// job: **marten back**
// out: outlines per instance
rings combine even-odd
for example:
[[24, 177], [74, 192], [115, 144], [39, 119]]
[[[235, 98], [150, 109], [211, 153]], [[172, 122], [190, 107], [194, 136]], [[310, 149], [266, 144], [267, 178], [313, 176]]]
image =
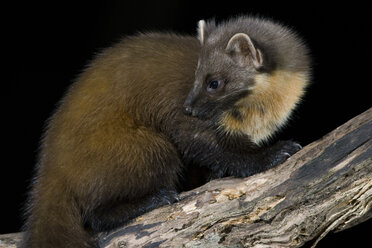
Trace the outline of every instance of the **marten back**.
[[[84, 71], [70, 88], [49, 121], [42, 143], [37, 176], [30, 196], [31, 202], [28, 208], [28, 219], [23, 247], [90, 247], [95, 244], [82, 228], [85, 227], [94, 232], [109, 229], [117, 225], [111, 224], [107, 219], [113, 218], [103, 216], [105, 211], [115, 211], [113, 206], [117, 201], [120, 215], [114, 223], [122, 223], [164, 202], [174, 201], [175, 189], [182, 166], [175, 148], [159, 130], [175, 122], [174, 117], [187, 118], [182, 113], [182, 104], [192, 83], [200, 46], [196, 38], [171, 34], [152, 33], [126, 38], [120, 43], [103, 51]], [[159, 192], [158, 201], [145, 199], [147, 195], [155, 195]], [[130, 203], [119, 206], [124, 199]], [[137, 209], [137, 205], [143, 205], [143, 209]]]
[[[159, 119], [166, 118], [170, 110], [180, 108], [194, 80], [194, 73], [199, 53], [200, 46], [196, 38], [171, 34], [151, 33], [127, 38], [120, 43], [104, 51], [88, 66], [68, 92], [53, 119], [60, 118], [74, 119], [69, 123], [57, 121], [49, 126], [60, 125], [76, 125], [75, 121], [90, 124], [99, 122], [101, 118], [115, 119], [122, 115], [139, 125], [152, 125], [159, 128]], [[68, 131], [72, 128], [67, 126]]]

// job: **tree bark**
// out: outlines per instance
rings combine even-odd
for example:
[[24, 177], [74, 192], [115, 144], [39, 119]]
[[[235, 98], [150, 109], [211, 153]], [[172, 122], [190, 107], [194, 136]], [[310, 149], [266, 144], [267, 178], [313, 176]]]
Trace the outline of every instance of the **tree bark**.
[[268, 171], [244, 179], [228, 178], [212, 181], [196, 189], [181, 194], [181, 201], [172, 205], [157, 209], [138, 218], [132, 223], [112, 232], [100, 235], [101, 248], [144, 247], [300, 247], [313, 239], [313, 246], [329, 232], [340, 231], [372, 218], [372, 108], [371, 108], [330, 133], [321, 139], [310, 144], [291, 157], [284, 163]]
[[[101, 248], [148, 247], [299, 247], [310, 241], [313, 247], [330, 232], [341, 231], [372, 218], [372, 107], [370, 109], [336, 129], [321, 139], [308, 145], [288, 159], [285, 163], [265, 172], [246, 178], [225, 178], [212, 181], [198, 188], [181, 194], [179, 202], [156, 209], [139, 217], [129, 224], [108, 233], [103, 233], [98, 236]], [[16, 247], [7, 244], [6, 240], [18, 243], [8, 235], [7, 239], [0, 235], [0, 247]], [[18, 239], [20, 234], [14, 234]]]

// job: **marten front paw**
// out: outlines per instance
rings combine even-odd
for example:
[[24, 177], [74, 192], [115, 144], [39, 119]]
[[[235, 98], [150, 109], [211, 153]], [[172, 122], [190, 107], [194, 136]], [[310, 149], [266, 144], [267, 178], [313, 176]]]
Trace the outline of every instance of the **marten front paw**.
[[214, 167], [209, 178], [210, 180], [220, 178], [225, 176], [244, 177], [250, 176], [254, 174], [262, 172], [276, 166], [285, 161], [291, 156], [302, 148], [298, 143], [291, 141], [280, 141], [273, 145], [274, 146], [264, 148], [261, 150], [242, 155], [235, 155], [231, 160], [231, 162], [227, 161], [223, 166]]
[[302, 148], [298, 143], [291, 141], [280, 141], [272, 146], [264, 149], [264, 152], [260, 153], [252, 154], [247, 158], [246, 166], [236, 167], [238, 166], [232, 166], [227, 168], [227, 175], [229, 176], [242, 177], [246, 177], [258, 173], [265, 171], [278, 165], [282, 163]]
[[271, 162], [271, 166], [269, 167], [273, 167], [286, 161], [287, 159], [298, 151], [302, 149], [301, 145], [295, 142], [287, 140], [288, 141], [278, 141], [272, 148], [272, 154], [274, 155]]

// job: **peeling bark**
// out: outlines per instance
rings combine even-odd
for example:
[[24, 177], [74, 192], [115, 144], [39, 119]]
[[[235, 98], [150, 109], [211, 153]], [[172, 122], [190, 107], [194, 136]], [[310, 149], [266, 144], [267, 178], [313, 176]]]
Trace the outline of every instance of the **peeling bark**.
[[[268, 171], [244, 179], [226, 178], [212, 181], [196, 189], [180, 194], [181, 200], [173, 205], [161, 207], [139, 217], [129, 224], [111, 232], [99, 234], [98, 238], [101, 248], [148, 247], [302, 247], [308, 241], [313, 241], [313, 247], [330, 232], [341, 231], [372, 218], [372, 108], [333, 131], [321, 139], [310, 144], [291, 157], [284, 163]], [[0, 235], [0, 247], [15, 247], [21, 234]]]

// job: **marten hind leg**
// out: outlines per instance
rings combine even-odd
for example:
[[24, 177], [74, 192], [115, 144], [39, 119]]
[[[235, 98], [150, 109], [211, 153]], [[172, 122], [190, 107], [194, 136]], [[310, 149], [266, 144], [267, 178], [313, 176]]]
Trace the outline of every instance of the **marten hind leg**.
[[99, 232], [111, 230], [129, 221], [134, 218], [139, 216], [158, 207], [178, 201], [178, 195], [175, 190], [165, 189], [165, 188], [154, 193], [138, 199], [133, 199], [129, 201], [125, 199], [119, 202], [115, 202], [98, 207], [89, 213], [86, 217], [85, 225], [92, 234], [95, 234]]
[[162, 205], [173, 202], [177, 199], [176, 186], [182, 164], [175, 149], [165, 136], [146, 128], [130, 128], [119, 125], [114, 128], [106, 128], [101, 124], [99, 132], [92, 132], [78, 143], [72, 138], [68, 139], [69, 145], [57, 146], [51, 140], [45, 148], [45, 154], [42, 158], [40, 172], [35, 184], [29, 207], [29, 215], [25, 237], [21, 247], [28, 248], [41, 247], [70, 248], [96, 247], [95, 241], [90, 238], [89, 233], [106, 230], [116, 227], [141, 214]]
[[97, 156], [93, 156], [93, 161], [101, 162], [102, 166], [92, 168], [97, 169], [93, 174], [98, 178], [89, 178], [88, 192], [80, 192], [81, 194], [83, 214], [83, 221], [86, 228], [94, 233], [114, 228], [146, 212], [163, 205], [172, 203], [178, 199], [176, 188], [177, 181], [182, 168], [182, 163], [175, 148], [167, 139], [164, 135], [147, 128], [143, 127], [134, 129], [127, 129], [120, 136], [120, 132], [116, 138], [116, 142], [112, 142], [109, 146], [112, 151], [102, 153], [111, 155], [103, 161], [97, 150]]

